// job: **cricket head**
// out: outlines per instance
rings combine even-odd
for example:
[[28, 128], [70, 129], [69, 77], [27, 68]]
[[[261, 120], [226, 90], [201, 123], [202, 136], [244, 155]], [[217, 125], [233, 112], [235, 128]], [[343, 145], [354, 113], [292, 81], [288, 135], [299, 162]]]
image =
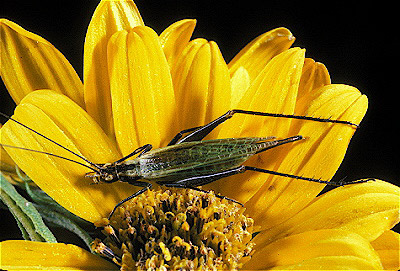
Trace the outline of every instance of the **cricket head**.
[[99, 166], [98, 169], [92, 172], [85, 173], [85, 177], [92, 178], [94, 184], [103, 183], [112, 183], [118, 181], [119, 179], [116, 167], [113, 163], [107, 163]]

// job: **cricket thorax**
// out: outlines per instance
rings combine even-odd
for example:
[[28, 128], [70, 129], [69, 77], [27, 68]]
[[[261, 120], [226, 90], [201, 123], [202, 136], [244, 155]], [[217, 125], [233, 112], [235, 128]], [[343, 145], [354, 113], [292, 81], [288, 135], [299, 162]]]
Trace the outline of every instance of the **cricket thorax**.
[[121, 176], [124, 176], [137, 177], [137, 170], [135, 170], [136, 166], [130, 161], [125, 161], [125, 162], [117, 164], [111, 163], [102, 164], [98, 171], [94, 172], [90, 172], [85, 175], [85, 177], [87, 177], [92, 178], [94, 183], [112, 183], [117, 181], [121, 181]]

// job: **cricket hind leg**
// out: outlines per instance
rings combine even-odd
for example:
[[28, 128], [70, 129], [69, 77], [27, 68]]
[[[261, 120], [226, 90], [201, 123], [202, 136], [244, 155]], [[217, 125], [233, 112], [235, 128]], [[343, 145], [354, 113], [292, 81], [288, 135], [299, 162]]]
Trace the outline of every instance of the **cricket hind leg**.
[[[227, 120], [231, 118], [236, 114], [241, 114], [259, 116], [271, 117], [284, 118], [306, 120], [321, 122], [342, 124], [352, 126], [358, 129], [358, 125], [349, 121], [337, 120], [326, 118], [319, 118], [306, 116], [283, 114], [274, 113], [270, 113], [255, 111], [235, 109], [230, 110], [221, 116], [207, 124], [206, 125], [183, 130], [176, 135], [171, 141], [168, 145], [179, 144], [185, 142], [200, 141], [205, 137], [218, 126]], [[189, 132], [191, 132], [185, 136], [182, 135]]]
[[[371, 179], [359, 180], [351, 182], [345, 182], [341, 180], [337, 182], [333, 181], [327, 181], [319, 179], [306, 177], [278, 172], [259, 168], [248, 166], [243, 165], [238, 167], [220, 172], [206, 175], [202, 175], [184, 179], [175, 182], [165, 183], [161, 182], [157, 182], [158, 184], [163, 185], [167, 187], [171, 187], [191, 189], [207, 193], [209, 192], [196, 187], [211, 183], [219, 179], [248, 171], [252, 171], [264, 173], [290, 178], [308, 181], [335, 186], [342, 186], [346, 185], [367, 182], [375, 179]], [[217, 197], [226, 199], [239, 204], [243, 206], [243, 204], [233, 199], [220, 195], [216, 195]]]
[[320, 179], [306, 177], [295, 175], [283, 173], [278, 172], [259, 168], [248, 166], [244, 166], [244, 171], [248, 171], [246, 170], [264, 173], [290, 178], [309, 181], [318, 183], [325, 184], [332, 186], [344, 186], [344, 185], [360, 183], [367, 182], [372, 180], [374, 179], [366, 179], [347, 182], [344, 181], [344, 179], [337, 181], [327, 181]]
[[138, 148], [131, 153], [114, 162], [114, 164], [116, 164], [120, 163], [137, 154], [140, 153], [138, 156], [139, 157], [145, 153], [152, 149], [152, 145], [150, 144], [146, 144]]
[[183, 136], [186, 133], [191, 132], [200, 128], [204, 126], [197, 126], [199, 127], [195, 127], [183, 130], [177, 133], [174, 137], [168, 144], [167, 146], [175, 145]]

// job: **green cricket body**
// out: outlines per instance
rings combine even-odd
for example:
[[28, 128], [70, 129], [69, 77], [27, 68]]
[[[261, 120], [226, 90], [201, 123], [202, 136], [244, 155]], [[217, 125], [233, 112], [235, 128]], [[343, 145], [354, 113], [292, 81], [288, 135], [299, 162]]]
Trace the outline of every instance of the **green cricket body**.
[[273, 140], [273, 137], [247, 137], [245, 138], [233, 138], [186, 142], [149, 151], [134, 159], [125, 161], [115, 165], [115, 169], [119, 177], [124, 176], [135, 177], [147, 180], [153, 180], [160, 184], [171, 182], [182, 179], [219, 172], [239, 166], [252, 156], [257, 153], [273, 147], [279, 144], [279, 140]]
[[[168, 146], [152, 150], [151, 144], [146, 144], [138, 148], [128, 155], [112, 163], [97, 164], [78, 154], [28, 126], [0, 112], [0, 115], [22, 126], [52, 143], [80, 158], [85, 163], [51, 153], [15, 146], [0, 144], [1, 147], [14, 148], [44, 154], [62, 159], [78, 164], [91, 170], [84, 176], [91, 178], [94, 183], [111, 183], [119, 181], [143, 188], [118, 203], [109, 215], [109, 219], [118, 207], [129, 200], [139, 195], [152, 187], [152, 182], [168, 187], [187, 188], [205, 192], [198, 187], [220, 179], [250, 170], [251, 171], [265, 173], [285, 177], [339, 186], [346, 184], [364, 182], [371, 179], [349, 182], [336, 182], [306, 177], [254, 167], [241, 165], [253, 155], [284, 144], [304, 139], [300, 134], [277, 140], [273, 137], [252, 137], [203, 140], [208, 134], [235, 114], [283, 118], [342, 124], [357, 128], [360, 126], [349, 121], [293, 115], [236, 109], [232, 109], [209, 123], [202, 126], [182, 130], [169, 142]], [[233, 199], [227, 198], [221, 195], [215, 196], [241, 204]], [[127, 159], [136, 155], [139, 155], [131, 160]], [[145, 179], [144, 183], [138, 179]]]

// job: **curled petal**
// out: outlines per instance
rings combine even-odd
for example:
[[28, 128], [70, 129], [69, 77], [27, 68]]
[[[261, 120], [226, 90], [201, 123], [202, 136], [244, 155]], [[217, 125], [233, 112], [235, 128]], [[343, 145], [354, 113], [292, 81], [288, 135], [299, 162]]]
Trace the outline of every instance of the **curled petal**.
[[108, 134], [113, 134], [113, 127], [111, 103], [111, 98], [109, 80], [107, 62], [107, 46], [109, 38], [118, 31], [127, 30], [139, 25], [143, 25], [142, 19], [134, 2], [130, 0], [122, 1], [115, 1], [103, 0], [97, 7], [90, 22], [86, 36], [84, 48], [84, 95], [87, 112], [93, 117]]
[[189, 41], [191, 37], [194, 30], [196, 24], [196, 20], [185, 19], [174, 23], [167, 28], [161, 33], [160, 37], [160, 41], [168, 62], [171, 68], [175, 64], [177, 60]]
[[383, 234], [373, 241], [371, 243], [375, 250], [378, 254], [385, 270], [400, 270], [400, 234], [394, 231], [388, 230], [383, 233]]
[[289, 220], [269, 230], [259, 234], [256, 238], [257, 242], [264, 245], [274, 240], [290, 235], [312, 230], [329, 229], [336, 229], [350, 231], [358, 234], [368, 241], [372, 241], [399, 222], [399, 213], [400, 191], [398, 187], [382, 181], [369, 181], [369, 182], [341, 187], [330, 191], [317, 198], [309, 205]]
[[[285, 237], [274, 242], [262, 248], [256, 247], [256, 251], [251, 260], [243, 268], [247, 270], [254, 269], [268, 269], [272, 268], [281, 269], [290, 269], [296, 267], [302, 269], [308, 269], [312, 267], [319, 270], [323, 266], [331, 270], [342, 269], [353, 269], [357, 270], [365, 268], [367, 265], [371, 269], [382, 269], [382, 265], [378, 256], [368, 241], [356, 234], [351, 232], [338, 230], [320, 230], [316, 231], [309, 231], [302, 233]], [[319, 264], [319, 268], [315, 268]]]
[[302, 72], [302, 76], [300, 81], [299, 90], [299, 97], [305, 95], [313, 90], [326, 85], [331, 84], [329, 73], [324, 64], [317, 62], [312, 59], [306, 57], [304, 64]]
[[83, 97], [83, 86], [81, 81], [72, 66], [64, 56], [50, 43], [41, 37], [25, 30], [21, 27], [14, 23], [5, 19], [0, 19], [0, 54], [1, 63], [0, 70], [1, 76], [13, 100], [18, 104], [26, 95], [35, 90], [47, 88], [66, 95], [82, 107], [84, 106]]
[[[242, 109], [272, 113], [293, 114], [295, 107], [299, 82], [301, 77], [302, 66], [304, 62], [304, 57], [305, 51], [298, 48], [293, 48], [282, 53], [271, 60], [255, 80], [251, 82], [251, 85], [237, 104], [237, 109]], [[256, 136], [282, 136], [287, 135], [290, 124], [290, 120], [284, 119], [237, 115], [228, 122], [224, 124], [219, 135], [220, 138], [231, 137]]]
[[189, 43], [172, 71], [177, 105], [180, 111], [180, 130], [205, 124], [225, 113], [230, 108], [230, 79], [227, 66], [219, 49], [215, 42], [208, 42], [202, 39], [196, 39]]
[[274, 57], [284, 51], [290, 48], [293, 43], [295, 39], [292, 34], [288, 29], [284, 28], [277, 28], [263, 34], [256, 38], [242, 49], [232, 60], [229, 64], [229, 69], [231, 76], [234, 74], [239, 67], [243, 66], [249, 73], [251, 80], [254, 80], [258, 75], [264, 68], [267, 63]]
[[108, 46], [109, 58], [109, 71], [111, 83], [112, 103], [116, 136], [118, 143], [123, 155], [127, 155], [140, 145], [151, 144], [155, 147], [166, 145], [176, 131], [170, 128], [175, 126], [175, 103], [174, 92], [169, 67], [159, 41], [157, 34], [149, 28], [140, 26], [128, 31], [122, 31], [113, 36]]
[[[49, 155], [5, 147], [6, 151], [20, 167], [38, 186], [56, 201], [71, 212], [89, 221], [95, 221], [107, 215], [117, 202], [129, 195], [132, 189], [129, 185], [120, 184], [106, 185], [90, 185], [93, 181], [83, 176], [91, 170], [79, 164]], [[80, 155], [95, 163], [103, 163], [117, 161], [121, 156], [116, 148], [93, 119], [81, 108], [67, 97], [49, 90], [38, 90], [26, 96], [17, 107], [13, 118]], [[13, 146], [26, 148], [54, 154], [89, 165], [82, 159], [10, 120], [1, 129], [1, 143]]]
[[5, 270], [39, 270], [62, 270], [118, 270], [115, 265], [77, 246], [71, 244], [38, 242], [19, 240], [8, 240], [0, 243], [1, 259], [0, 267]]

